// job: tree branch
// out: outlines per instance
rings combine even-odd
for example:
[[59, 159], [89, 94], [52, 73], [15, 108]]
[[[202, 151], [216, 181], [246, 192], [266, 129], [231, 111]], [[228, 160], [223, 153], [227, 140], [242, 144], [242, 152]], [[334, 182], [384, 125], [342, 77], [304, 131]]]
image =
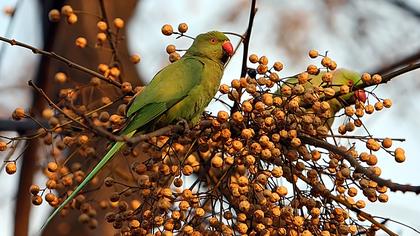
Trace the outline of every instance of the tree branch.
[[335, 153], [341, 156], [350, 163], [351, 166], [355, 168], [355, 172], [356, 171], [363, 174], [370, 179], [374, 181], [379, 185], [388, 187], [392, 191], [397, 192], [395, 191], [400, 191], [404, 193], [407, 192], [412, 192], [420, 195], [420, 186], [415, 186], [399, 184], [391, 181], [392, 180], [386, 180], [377, 176], [372, 172], [364, 167], [352, 156], [338, 147], [327, 142], [323, 140], [318, 139], [308, 136], [300, 135], [299, 137], [303, 143], [317, 147], [323, 148], [330, 151]]
[[17, 46], [25, 48], [31, 50], [34, 54], [38, 54], [42, 55], [64, 62], [68, 67], [73, 68], [91, 75], [97, 77], [102, 80], [119, 88], [121, 87], [121, 84], [118, 82], [97, 72], [87, 68], [72, 61], [68, 59], [53, 52], [44, 51], [44, 50], [36, 48], [32, 46], [18, 41], [13, 39], [8, 39], [0, 36], [0, 41], [3, 41], [8, 43], [13, 46]]

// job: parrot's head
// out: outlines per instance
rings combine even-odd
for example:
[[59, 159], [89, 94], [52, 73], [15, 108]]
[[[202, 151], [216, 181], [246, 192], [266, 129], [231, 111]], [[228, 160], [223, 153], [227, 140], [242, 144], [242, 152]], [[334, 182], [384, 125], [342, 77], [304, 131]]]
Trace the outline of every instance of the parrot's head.
[[187, 52], [193, 55], [202, 56], [209, 58], [212, 60], [225, 64], [229, 58], [233, 55], [234, 50], [232, 45], [228, 37], [224, 33], [216, 31], [211, 31], [197, 36], [192, 45]]

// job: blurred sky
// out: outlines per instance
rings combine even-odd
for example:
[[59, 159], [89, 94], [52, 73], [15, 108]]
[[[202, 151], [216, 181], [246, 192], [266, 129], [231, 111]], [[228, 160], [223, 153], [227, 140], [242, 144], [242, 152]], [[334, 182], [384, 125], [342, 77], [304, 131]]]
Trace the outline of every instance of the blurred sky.
[[[308, 49], [317, 49], [321, 52], [328, 51], [330, 56], [342, 67], [356, 70], [360, 72], [374, 72], [373, 70], [420, 50], [420, 18], [384, 0], [363, 1], [329, 0], [324, 1], [302, 0], [264, 0], [259, 3], [249, 52], [267, 56], [271, 62], [278, 60], [284, 63], [285, 69], [280, 76], [292, 75], [304, 70], [309, 63], [319, 63], [306, 57]], [[142, 77], [151, 79], [156, 72], [167, 63], [167, 56], [164, 50], [167, 44], [175, 44], [179, 48], [187, 48], [191, 42], [188, 38], [176, 40], [172, 37], [165, 37], [160, 32], [161, 25], [168, 23], [176, 27], [178, 23], [185, 22], [189, 24], [188, 34], [193, 36], [200, 33], [216, 29], [222, 31], [232, 31], [242, 34], [247, 27], [249, 0], [203, 0], [199, 1], [189, 0], [142, 0], [138, 5], [136, 15], [129, 24], [128, 38], [132, 52], [140, 53], [142, 60], [138, 67]], [[394, 104], [392, 109], [386, 109], [364, 120], [370, 132], [377, 137], [406, 138], [406, 142], [393, 144], [406, 150], [407, 161], [401, 164], [395, 163], [391, 157], [384, 154], [378, 155], [384, 178], [390, 178], [396, 182], [420, 185], [420, 161], [417, 149], [420, 143], [420, 122], [418, 118], [420, 107], [417, 102], [420, 97], [420, 72], [416, 71], [399, 77], [385, 85], [381, 85], [375, 92], [380, 98], [391, 98]], [[32, 77], [39, 57], [26, 50], [0, 44], [0, 48], [6, 47], [0, 66], [0, 114], [3, 118], [9, 117], [14, 107], [30, 104], [26, 88], [10, 89], [10, 86], [22, 86]], [[368, 205], [367, 209], [371, 214], [390, 218], [420, 229], [420, 197], [413, 194], [391, 193], [389, 202], [385, 204], [377, 203]], [[17, 12], [12, 30], [9, 36], [36, 46], [40, 45], [40, 26], [36, 1], [30, 0], [21, 0], [21, 5]], [[1, 171], [0, 176], [0, 208], [3, 218], [0, 222], [0, 235], [12, 235], [12, 228], [14, 193], [18, 178]], [[31, 225], [31, 235], [37, 235], [41, 224], [46, 216], [48, 207], [35, 207], [32, 212]], [[228, 84], [232, 79], [239, 78], [241, 59], [240, 54], [233, 58], [226, 70], [223, 82]], [[396, 224], [390, 224], [390, 228], [401, 235], [418, 235], [413, 231]], [[4, 36], [10, 18], [0, 13], [0, 35]], [[16, 0], [1, 0], [0, 9], [16, 4]], [[420, 0], [405, 1], [420, 13]], [[209, 108], [210, 112], [224, 109], [221, 105], [213, 103]], [[234, 36], [230, 36], [233, 42], [239, 41]]]

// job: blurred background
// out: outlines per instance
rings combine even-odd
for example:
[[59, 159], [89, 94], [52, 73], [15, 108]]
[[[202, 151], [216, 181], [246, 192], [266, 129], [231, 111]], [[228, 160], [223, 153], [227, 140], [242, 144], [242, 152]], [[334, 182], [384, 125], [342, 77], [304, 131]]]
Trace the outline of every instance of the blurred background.
[[[337, 62], [338, 66], [362, 72], [387, 72], [420, 59], [420, 0], [293, 0], [265, 0], [257, 2], [258, 11], [255, 20], [250, 46], [250, 53], [267, 56], [271, 62], [279, 60], [286, 66], [280, 76], [293, 75], [306, 69], [307, 64], [318, 64], [306, 55], [311, 48], [326, 53]], [[203, 0], [199, 1], [191, 0], [127, 0], [123, 1], [105, 0], [108, 18], [121, 17], [128, 23], [124, 39], [119, 46], [125, 77], [134, 84], [146, 84], [160, 68], [169, 63], [165, 49], [167, 44], [174, 44], [179, 48], [187, 48], [192, 41], [188, 39], [163, 36], [160, 31], [162, 24], [171, 24], [175, 26], [185, 21], [189, 26], [188, 34], [192, 36], [211, 30], [229, 31], [241, 34], [245, 32], [248, 23], [250, 0]], [[78, 51], [72, 46], [79, 35], [94, 40], [97, 34], [91, 30], [96, 26], [97, 17], [79, 12], [79, 22], [75, 25], [69, 25], [63, 20], [59, 23], [49, 23], [48, 18], [49, 9], [60, 8], [64, 1], [80, 12], [98, 13], [99, 9], [97, 1], [21, 0], [1, 0], [0, 5], [0, 35], [53, 51], [95, 70], [99, 62], [109, 60], [110, 52], [99, 52], [93, 47]], [[366, 119], [365, 124], [375, 137], [406, 138], [405, 142], [395, 144], [406, 149], [407, 161], [398, 165], [390, 156], [378, 154], [383, 177], [404, 184], [420, 185], [420, 161], [417, 149], [420, 143], [420, 104], [420, 71], [412, 71], [376, 88], [375, 92], [380, 98], [392, 98], [394, 106]], [[44, 105], [27, 85], [27, 80], [34, 79], [49, 94], [54, 94], [56, 89], [51, 82], [56, 71], [70, 70], [63, 64], [33, 54], [27, 50], [0, 42], [0, 121], [9, 119], [16, 106], [36, 110]], [[0, 235], [37, 235], [51, 208], [46, 204], [36, 207], [31, 207], [28, 189], [31, 183], [44, 183], [41, 174], [36, 172], [37, 157], [42, 151], [35, 148], [26, 151], [19, 161], [17, 174], [10, 176], [2, 170], [0, 174], [0, 210], [2, 217], [0, 224]], [[376, 203], [367, 206], [367, 211], [374, 215], [392, 219], [420, 229], [420, 197], [410, 193], [406, 194], [400, 193], [390, 193], [390, 200], [387, 204]], [[228, 83], [240, 76], [241, 48], [226, 69], [223, 82]], [[413, 230], [389, 221], [388, 226], [400, 235], [417, 235]], [[136, 67], [127, 61], [130, 53], [140, 53], [142, 60]], [[81, 235], [100, 235], [99, 231], [80, 230]], [[214, 103], [208, 110], [214, 112], [224, 107]], [[76, 71], [74, 75], [82, 82], [87, 76]], [[13, 136], [17, 134], [2, 132], [1, 136]], [[232, 42], [237, 43], [238, 39], [231, 35]], [[4, 161], [4, 155], [0, 153], [0, 162]], [[105, 226], [100, 229], [107, 231]]]

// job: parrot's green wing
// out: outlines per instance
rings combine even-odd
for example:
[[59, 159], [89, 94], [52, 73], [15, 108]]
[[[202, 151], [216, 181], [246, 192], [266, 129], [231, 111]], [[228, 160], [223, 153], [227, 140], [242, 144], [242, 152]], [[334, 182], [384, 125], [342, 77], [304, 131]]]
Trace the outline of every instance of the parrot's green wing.
[[[130, 117], [129, 123], [119, 135], [125, 135], [129, 137], [133, 136], [138, 129], [142, 128], [164, 113], [175, 104], [185, 98], [189, 93], [202, 79], [203, 64], [200, 60], [186, 57], [164, 68], [155, 76], [151, 82], [139, 95], [134, 98], [134, 101], [129, 108], [126, 116]], [[49, 217], [42, 227], [43, 228], [52, 220], [54, 216], [58, 214], [62, 208], [73, 200], [77, 195], [93, 178], [112, 158], [123, 146], [125, 142], [116, 142], [95, 167], [77, 187], [54, 211]]]
[[[341, 85], [349, 85], [349, 87], [363, 83], [360, 78], [360, 74], [356, 72], [350, 70], [344, 69], [339, 69], [332, 71], [333, 75], [332, 84], [331, 88], [332, 88], [338, 93]], [[354, 104], [355, 100], [353, 91], [336, 98], [327, 99], [326, 102], [328, 102], [330, 106], [331, 112], [332, 117], [327, 122], [330, 127], [334, 120], [334, 115], [346, 106]], [[326, 84], [322, 81], [322, 77], [326, 72], [322, 72], [317, 75], [311, 75], [309, 80], [304, 86], [306, 90], [312, 89], [316, 86], [321, 86]], [[297, 77], [292, 77], [287, 79], [284, 84], [289, 86], [293, 86], [298, 83]], [[280, 94], [280, 89], [276, 92]], [[309, 107], [308, 111], [312, 110]]]

